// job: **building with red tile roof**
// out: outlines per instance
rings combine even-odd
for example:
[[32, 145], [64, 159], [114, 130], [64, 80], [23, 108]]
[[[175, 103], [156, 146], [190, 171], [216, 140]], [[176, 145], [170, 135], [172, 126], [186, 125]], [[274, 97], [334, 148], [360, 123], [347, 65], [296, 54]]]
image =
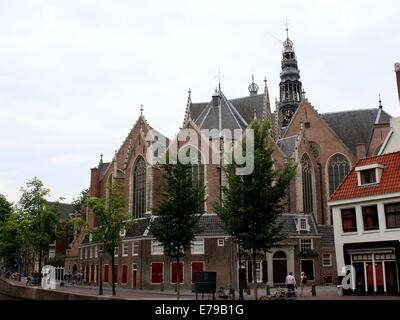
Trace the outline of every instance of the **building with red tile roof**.
[[332, 211], [336, 257], [337, 263], [338, 277], [343, 278], [346, 274], [346, 267], [351, 269], [351, 274], [348, 291], [363, 294], [400, 294], [400, 288], [400, 183], [400, 151], [360, 159], [331, 196], [328, 203]]

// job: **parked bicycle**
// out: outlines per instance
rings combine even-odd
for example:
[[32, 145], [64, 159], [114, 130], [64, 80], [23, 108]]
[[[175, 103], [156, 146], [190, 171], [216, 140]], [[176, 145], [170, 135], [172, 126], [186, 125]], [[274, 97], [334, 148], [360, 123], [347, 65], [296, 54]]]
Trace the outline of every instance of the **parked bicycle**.
[[216, 294], [216, 298], [219, 299], [221, 299], [228, 300], [226, 299], [235, 300], [235, 290], [229, 285], [228, 285], [224, 288], [225, 287], [221, 287], [217, 290]]
[[296, 298], [296, 294], [295, 291], [291, 290], [287, 291], [284, 289], [280, 287], [279, 286], [273, 295], [266, 296], [262, 296], [258, 299], [261, 300], [281, 300], [292, 299]]

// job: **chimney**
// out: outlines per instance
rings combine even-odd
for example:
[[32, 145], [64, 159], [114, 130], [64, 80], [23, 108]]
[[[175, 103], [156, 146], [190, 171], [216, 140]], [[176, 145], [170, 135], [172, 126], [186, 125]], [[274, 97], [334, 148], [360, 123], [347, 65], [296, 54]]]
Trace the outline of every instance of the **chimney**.
[[357, 159], [360, 159], [366, 157], [366, 144], [364, 143], [358, 143], [356, 146], [356, 153]]
[[397, 87], [399, 100], [400, 102], [400, 63], [395, 63], [395, 70], [397, 82]]

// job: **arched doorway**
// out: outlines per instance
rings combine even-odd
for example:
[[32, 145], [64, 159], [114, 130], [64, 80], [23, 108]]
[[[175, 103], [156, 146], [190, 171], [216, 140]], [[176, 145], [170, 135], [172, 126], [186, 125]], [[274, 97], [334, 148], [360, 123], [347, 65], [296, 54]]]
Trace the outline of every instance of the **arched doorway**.
[[286, 279], [287, 273], [287, 258], [285, 252], [281, 251], [278, 251], [274, 253], [273, 258], [273, 283], [276, 284], [284, 284]]

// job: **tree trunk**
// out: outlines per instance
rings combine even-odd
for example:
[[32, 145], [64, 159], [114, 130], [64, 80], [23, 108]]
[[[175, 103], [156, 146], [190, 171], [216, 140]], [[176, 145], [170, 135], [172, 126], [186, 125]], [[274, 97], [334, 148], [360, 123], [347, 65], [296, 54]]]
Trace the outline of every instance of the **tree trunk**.
[[253, 273], [254, 291], [254, 299], [257, 300], [258, 300], [257, 280], [256, 269], [256, 252], [253, 248]]
[[115, 283], [115, 277], [114, 266], [115, 262], [114, 251], [109, 253], [111, 253], [111, 259], [112, 271], [111, 269], [112, 275], [112, 296], [116, 296]]
[[180, 276], [179, 278], [180, 271], [179, 273], [180, 269], [180, 260], [178, 255], [177, 260], [177, 266], [176, 270], [177, 276], [177, 300], [180, 300]]

